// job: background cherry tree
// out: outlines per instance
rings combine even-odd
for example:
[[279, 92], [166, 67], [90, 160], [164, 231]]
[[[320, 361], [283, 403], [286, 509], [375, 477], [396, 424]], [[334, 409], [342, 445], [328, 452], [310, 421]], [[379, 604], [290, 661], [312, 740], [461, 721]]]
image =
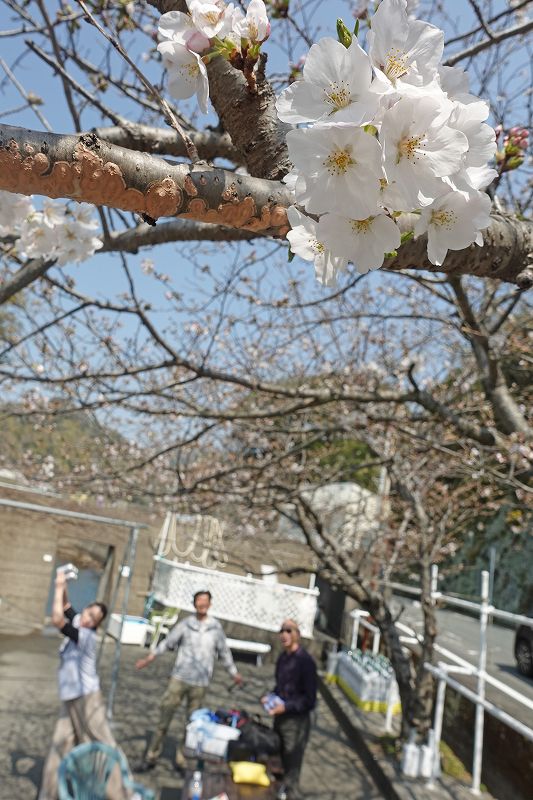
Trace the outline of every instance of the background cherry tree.
[[[463, 533], [504, 506], [525, 531], [531, 500], [530, 327], [531, 182], [527, 150], [531, 105], [528, 3], [409, 4], [402, 28], [428, 35], [429, 69], [410, 84], [403, 71], [410, 60], [382, 63], [394, 42], [366, 21], [372, 4], [302, 2], [269, 2], [267, 20], [259, 3], [236, 3], [230, 13], [222, 3], [80, 4], [9, 3], [4, 3], [0, 189], [2, 266], [0, 375], [7, 446], [4, 463], [63, 491], [227, 515], [247, 535], [276, 536], [278, 515], [289, 513], [314, 551], [320, 573], [371, 609], [384, 633], [401, 684], [405, 724], [427, 728], [430, 691], [426, 676], [407, 663], [396, 640], [390, 610], [376, 584], [385, 558], [401, 573], [419, 565], [425, 615], [425, 657], [430, 658], [436, 629], [428, 593], [429, 565], [460, 550]], [[375, 489], [380, 469], [389, 474], [391, 511], [366, 552], [346, 552], [331, 536], [307, 500], [306, 489], [349, 478]], [[324, 107], [319, 64], [348, 72], [350, 79]], [[466, 66], [471, 92], [491, 102], [490, 117], [484, 103], [465, 95], [464, 75], [445, 91], [447, 68]], [[77, 417], [91, 434], [84, 453], [66, 436], [66, 422]], [[430, 160], [419, 153], [421, 131], [410, 125], [428, 115]], [[443, 56], [435, 45], [441, 34], [414, 23], [413, 14], [445, 30]], [[31, 430], [40, 437], [41, 447], [20, 446]], [[372, 96], [370, 74], [383, 90]], [[359, 19], [359, 46], [351, 33]]]

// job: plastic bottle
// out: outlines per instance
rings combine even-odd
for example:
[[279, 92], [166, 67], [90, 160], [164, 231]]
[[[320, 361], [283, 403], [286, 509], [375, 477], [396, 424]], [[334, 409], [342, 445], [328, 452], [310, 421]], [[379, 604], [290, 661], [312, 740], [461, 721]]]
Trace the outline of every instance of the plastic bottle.
[[202, 793], [203, 789], [202, 780], [202, 773], [200, 770], [196, 770], [193, 775], [189, 783], [188, 792], [188, 800], [202, 800]]

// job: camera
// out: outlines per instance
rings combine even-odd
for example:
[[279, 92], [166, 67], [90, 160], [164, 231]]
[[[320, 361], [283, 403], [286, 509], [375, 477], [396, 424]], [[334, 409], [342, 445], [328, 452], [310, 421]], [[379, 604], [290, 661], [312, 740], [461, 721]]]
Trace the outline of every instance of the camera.
[[64, 565], [59, 566], [56, 571], [58, 573], [64, 573], [66, 580], [76, 580], [78, 577], [78, 569], [73, 563], [69, 563]]

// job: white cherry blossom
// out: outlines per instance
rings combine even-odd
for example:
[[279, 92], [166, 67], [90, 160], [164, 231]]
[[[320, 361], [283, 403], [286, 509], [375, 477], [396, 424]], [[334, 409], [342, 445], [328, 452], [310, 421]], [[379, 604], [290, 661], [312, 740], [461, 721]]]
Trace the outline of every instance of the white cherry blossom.
[[468, 150], [465, 156], [464, 165], [470, 167], [481, 167], [494, 157], [496, 150], [495, 130], [485, 122], [489, 114], [489, 107], [486, 102], [468, 95], [470, 102], [456, 102], [449, 120], [450, 126], [464, 133], [468, 141]]
[[399, 229], [392, 219], [384, 214], [379, 214], [363, 219], [354, 219], [328, 213], [321, 217], [317, 231], [319, 240], [337, 256], [351, 260], [359, 273], [364, 273], [382, 266], [386, 253], [394, 251], [400, 245], [401, 237]]
[[79, 263], [89, 258], [96, 250], [100, 249], [103, 245], [102, 241], [96, 237], [92, 236], [90, 232], [83, 228], [74, 220], [67, 220], [58, 230], [58, 242], [56, 250], [56, 256], [58, 265], [63, 266], [69, 263]]
[[480, 231], [490, 225], [490, 215], [491, 201], [488, 195], [482, 192], [474, 191], [469, 193], [460, 191], [450, 191], [435, 201], [432, 205], [422, 209], [421, 215], [415, 226], [415, 236], [427, 231], [428, 239], [427, 251], [429, 260], [437, 266], [441, 266], [449, 249], [454, 250], [461, 250], [474, 243], [482, 244], [483, 240]]
[[290, 123], [313, 122], [317, 121], [365, 123], [371, 120], [377, 109], [378, 99], [377, 95], [369, 91], [372, 75], [370, 60], [355, 38], [348, 49], [332, 38], [325, 37], [311, 47], [305, 61], [302, 79], [295, 82], [281, 93], [277, 100], [276, 106], [280, 120]]
[[43, 212], [34, 212], [23, 222], [20, 228], [20, 238], [17, 246], [22, 255], [27, 258], [37, 258], [41, 257], [50, 258], [55, 258], [56, 250], [58, 243], [58, 234], [60, 226], [52, 227], [46, 223]]
[[206, 2], [206, 0], [187, 0], [187, 5], [195, 27], [201, 33], [205, 36], [210, 39], [218, 35], [226, 22], [225, 16], [226, 10], [226, 4], [221, 0], [212, 0], [212, 2]]
[[404, 198], [404, 207], [398, 210], [408, 211], [429, 204], [447, 189], [441, 178], [452, 175], [461, 168], [464, 155], [468, 148], [468, 140], [464, 134], [448, 125], [449, 108], [431, 96], [416, 98], [405, 97], [398, 101], [384, 116], [380, 134], [384, 155], [384, 165], [387, 181], [396, 183]]
[[206, 67], [202, 60], [197, 53], [191, 51], [185, 46], [173, 41], [165, 40], [156, 47], [163, 57], [163, 61], [168, 73], [168, 91], [175, 99], [187, 99], [197, 93], [199, 108], [206, 114], [208, 109], [209, 85]]
[[99, 224], [94, 214], [95, 210], [94, 206], [87, 203], [79, 203], [70, 209], [70, 214], [74, 221], [83, 229], [90, 231], [96, 230], [99, 228]]
[[435, 81], [438, 76], [438, 66], [442, 55], [444, 43], [444, 34], [440, 29], [423, 21], [409, 19], [406, 8], [406, 0], [383, 0], [372, 18], [371, 29], [368, 34], [369, 55], [376, 72], [377, 80], [376, 88], [381, 84], [381, 91], [386, 92], [406, 85], [425, 86]]
[[376, 212], [380, 193], [381, 163], [381, 148], [376, 138], [359, 127], [339, 124], [335, 125], [317, 125], [311, 128], [290, 131], [286, 136], [290, 159], [305, 179], [306, 209], [313, 213], [334, 212], [347, 213], [357, 218], [364, 218]]
[[[480, 167], [468, 167], [457, 176], [456, 174], [452, 180], [457, 184], [459, 177], [462, 177], [467, 187], [479, 190], [486, 189], [498, 176], [498, 172], [487, 165], [484, 165]], [[456, 188], [462, 189], [461, 185]]]
[[336, 286], [337, 276], [340, 271], [344, 271], [347, 265], [347, 260], [334, 256], [317, 237], [317, 223], [311, 218], [303, 214], [295, 207], [290, 206], [287, 213], [291, 228], [287, 235], [292, 251], [305, 260], [314, 262], [316, 278], [322, 284], [328, 286]]
[[439, 66], [438, 72], [439, 74], [439, 80], [442, 90], [447, 94], [450, 99], [455, 100], [459, 99], [470, 92], [469, 85], [469, 76], [465, 71], [457, 67]]
[[0, 191], [0, 236], [8, 236], [16, 233], [29, 214], [33, 212], [34, 208], [30, 198], [24, 195]]
[[269, 37], [271, 28], [265, 4], [262, 0], [250, 0], [245, 16], [239, 19], [233, 18], [233, 31], [242, 38], [246, 39], [250, 42], [259, 44], [265, 41]]
[[177, 11], [171, 11], [162, 15], [159, 20], [158, 33], [161, 40], [170, 40], [182, 45], [195, 52], [201, 53], [209, 47], [210, 43], [209, 38], [197, 29], [190, 15]]
[[65, 221], [65, 215], [67, 211], [67, 207], [66, 203], [61, 202], [45, 198], [42, 205], [42, 221], [51, 228], [62, 225]]

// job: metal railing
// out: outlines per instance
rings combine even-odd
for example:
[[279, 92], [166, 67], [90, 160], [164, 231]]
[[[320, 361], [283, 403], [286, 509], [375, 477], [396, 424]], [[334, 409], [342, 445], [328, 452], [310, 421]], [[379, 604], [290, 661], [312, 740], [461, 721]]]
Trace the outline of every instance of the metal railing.
[[[438, 679], [438, 683], [434, 715], [435, 745], [435, 759], [431, 783], [438, 774], [438, 762], [439, 744], [441, 736], [446, 687], [449, 686], [476, 705], [473, 757], [472, 780], [472, 792], [476, 795], [480, 794], [483, 747], [484, 713], [487, 712], [531, 741], [533, 741], [533, 729], [485, 698], [486, 684], [490, 685], [533, 711], [533, 701], [487, 673], [487, 630], [490, 617], [498, 618], [533, 627], [533, 618], [495, 608], [489, 601], [489, 571], [481, 571], [481, 599], [479, 603], [444, 594], [437, 590], [438, 568], [435, 564], [432, 568], [432, 584], [431, 597], [433, 601], [437, 601], [478, 614], [480, 619], [478, 664], [474, 665], [435, 642], [434, 651], [454, 663], [450, 665], [440, 661], [437, 667], [426, 662], [424, 667]], [[423, 642], [423, 637], [408, 626], [396, 621], [396, 627], [408, 635], [399, 637], [404, 643]], [[478, 678], [475, 692], [450, 676], [449, 672], [458, 672]], [[421, 594], [420, 588], [397, 583], [386, 583], [389, 587], [417, 596]]]

